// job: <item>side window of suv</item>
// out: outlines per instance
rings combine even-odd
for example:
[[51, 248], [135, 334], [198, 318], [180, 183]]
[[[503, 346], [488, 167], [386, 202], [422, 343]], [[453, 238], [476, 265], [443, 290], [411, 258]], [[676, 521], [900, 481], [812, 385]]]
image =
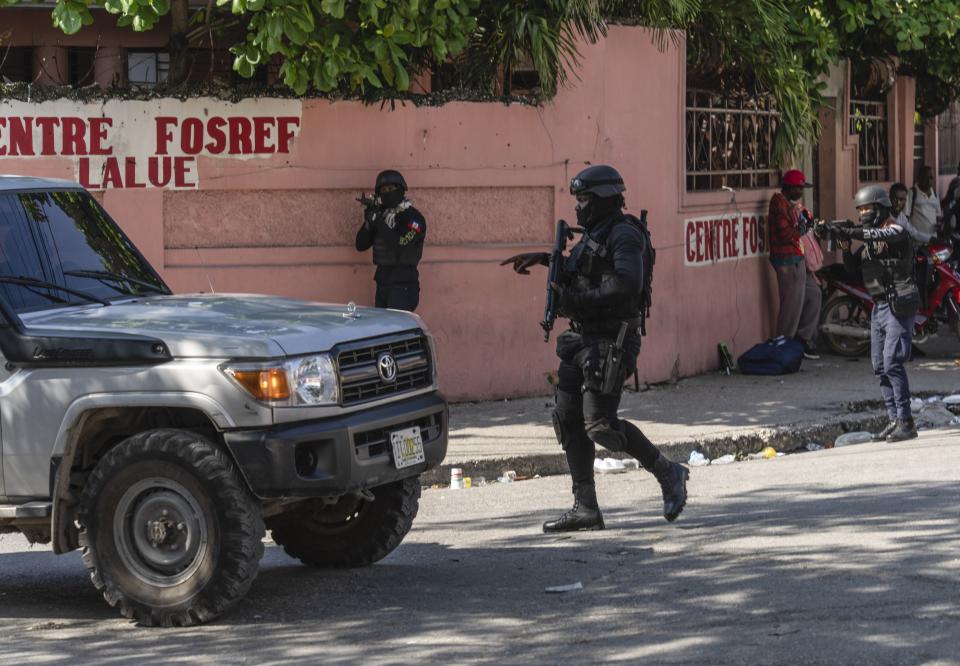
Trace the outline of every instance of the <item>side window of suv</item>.
[[[14, 194], [0, 194], [0, 276], [11, 277], [26, 277], [42, 280], [50, 279], [45, 273], [42, 255], [37, 246], [35, 234], [29, 219], [18, 196]], [[36, 289], [16, 285], [0, 283], [0, 295], [14, 310], [21, 311], [47, 305], [52, 301]]]

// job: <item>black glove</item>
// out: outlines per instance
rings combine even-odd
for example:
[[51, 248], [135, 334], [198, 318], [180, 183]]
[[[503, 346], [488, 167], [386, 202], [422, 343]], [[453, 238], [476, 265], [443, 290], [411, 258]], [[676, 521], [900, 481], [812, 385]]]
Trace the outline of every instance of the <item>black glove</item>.
[[525, 275], [529, 274], [528, 268], [537, 265], [549, 265], [550, 254], [546, 253], [523, 253], [510, 257], [499, 264], [502, 266], [512, 263], [516, 273]]
[[554, 282], [550, 282], [550, 287], [559, 296], [558, 307], [559, 311], [569, 316], [571, 313], [575, 312], [579, 304], [579, 294], [570, 288], [566, 288]]
[[373, 230], [376, 217], [378, 210], [375, 206], [372, 205], [365, 207], [363, 217], [364, 221], [364, 225], [369, 232]]

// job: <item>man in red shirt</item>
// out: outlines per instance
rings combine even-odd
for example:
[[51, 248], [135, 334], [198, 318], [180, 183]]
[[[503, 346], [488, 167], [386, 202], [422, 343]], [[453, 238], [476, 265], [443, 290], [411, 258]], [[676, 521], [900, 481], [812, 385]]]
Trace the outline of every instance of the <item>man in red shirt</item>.
[[800, 170], [790, 170], [783, 175], [781, 190], [773, 196], [770, 203], [768, 221], [770, 232], [770, 260], [776, 272], [780, 305], [775, 335], [798, 339], [804, 346], [806, 358], [816, 358], [814, 344], [818, 323], [820, 307], [820, 290], [816, 281], [806, 270], [802, 237], [812, 227], [813, 217], [800, 201], [805, 187], [811, 187]]

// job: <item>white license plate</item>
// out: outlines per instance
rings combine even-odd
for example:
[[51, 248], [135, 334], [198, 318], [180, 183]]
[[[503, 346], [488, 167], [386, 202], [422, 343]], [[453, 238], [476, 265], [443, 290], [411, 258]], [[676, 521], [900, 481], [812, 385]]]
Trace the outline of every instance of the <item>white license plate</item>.
[[420, 427], [416, 426], [411, 428], [393, 432], [390, 435], [394, 456], [395, 467], [400, 469], [425, 462], [425, 457]]

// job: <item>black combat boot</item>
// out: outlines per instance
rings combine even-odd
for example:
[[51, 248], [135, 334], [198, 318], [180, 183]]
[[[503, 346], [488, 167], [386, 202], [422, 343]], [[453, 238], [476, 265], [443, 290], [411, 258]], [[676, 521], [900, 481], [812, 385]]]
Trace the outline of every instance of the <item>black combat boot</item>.
[[895, 419], [890, 421], [887, 426], [877, 433], [872, 436], [872, 441], [876, 442], [885, 441], [888, 436], [894, 431], [897, 425], [897, 420]]
[[687, 497], [686, 482], [689, 476], [689, 471], [681, 465], [671, 461], [660, 454], [651, 470], [661, 486], [664, 503], [664, 516], [668, 522], [674, 521], [681, 513], [685, 505]]
[[543, 531], [547, 533], [587, 530], [601, 530], [605, 527], [602, 514], [599, 510], [594, 483], [588, 484], [574, 484], [573, 493], [575, 498], [573, 508], [560, 516], [557, 520], [544, 522]]
[[896, 419], [895, 427], [885, 439], [889, 442], [898, 442], [918, 437], [918, 433], [913, 419]]

